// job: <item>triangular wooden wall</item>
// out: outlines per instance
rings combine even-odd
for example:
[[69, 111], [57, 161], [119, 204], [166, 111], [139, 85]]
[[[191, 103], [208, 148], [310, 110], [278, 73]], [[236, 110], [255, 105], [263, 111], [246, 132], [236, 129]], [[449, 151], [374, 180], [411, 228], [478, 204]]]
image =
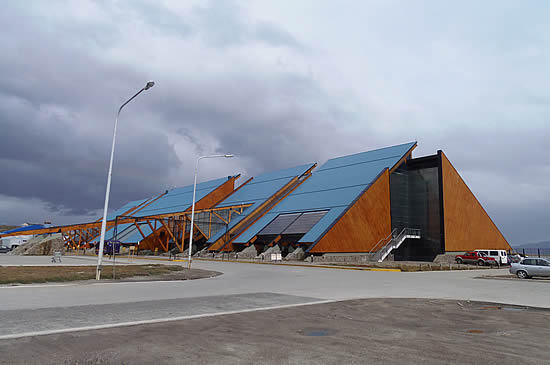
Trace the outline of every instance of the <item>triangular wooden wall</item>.
[[510, 246], [502, 234], [452, 165], [445, 155], [441, 152], [442, 165], [444, 216], [445, 242], [445, 250], [451, 252], [472, 250], [479, 249], [498, 249], [511, 250]]
[[318, 242], [309, 252], [313, 253], [342, 252], [352, 253], [353, 252], [368, 252], [382, 239], [389, 236], [391, 232], [390, 197], [389, 180], [389, 171], [386, 169], [379, 177], [359, 198]]

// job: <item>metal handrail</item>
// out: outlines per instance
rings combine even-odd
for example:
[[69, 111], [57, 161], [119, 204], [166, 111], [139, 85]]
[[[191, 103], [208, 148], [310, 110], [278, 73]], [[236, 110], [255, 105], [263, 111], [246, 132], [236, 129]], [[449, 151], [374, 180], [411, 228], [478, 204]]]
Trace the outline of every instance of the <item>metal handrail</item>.
[[397, 231], [397, 228], [394, 228], [388, 236], [384, 238], [377, 242], [369, 252], [370, 253], [376, 253], [380, 247], [385, 247], [387, 243], [382, 246], [381, 245], [382, 243], [392, 239]]
[[385, 253], [387, 249], [394, 241], [397, 242], [401, 241], [402, 238], [409, 235], [414, 236], [420, 236], [422, 230], [411, 228], [406, 227], [402, 229], [402, 230], [397, 236], [393, 237], [392, 238], [386, 245], [376, 252], [375, 261], [377, 261], [381, 259], [381, 258]]

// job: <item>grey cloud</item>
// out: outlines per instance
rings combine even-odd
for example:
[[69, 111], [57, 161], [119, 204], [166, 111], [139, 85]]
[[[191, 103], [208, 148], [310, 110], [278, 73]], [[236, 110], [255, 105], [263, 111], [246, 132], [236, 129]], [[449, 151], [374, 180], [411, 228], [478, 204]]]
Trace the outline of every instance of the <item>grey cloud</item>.
[[[328, 143], [333, 138], [339, 139], [342, 135], [339, 126], [343, 122], [349, 122], [357, 117], [331, 101], [329, 97], [313, 79], [295, 75], [283, 74], [250, 76], [244, 73], [223, 79], [217, 79], [215, 85], [210, 88], [203, 86], [198, 94], [194, 85], [180, 88], [178, 94], [156, 95], [158, 110], [168, 127], [196, 144], [196, 148], [200, 148], [200, 142], [194, 135], [195, 129], [206, 130], [220, 142], [220, 151], [231, 151], [236, 154], [249, 157], [254, 167], [248, 166], [251, 171], [256, 172], [286, 167], [300, 163], [305, 163], [332, 156], [325, 155], [323, 146], [312, 143], [304, 143], [309, 137], [316, 141], [323, 140]], [[213, 98], [212, 94], [221, 96]]]
[[[498, 20], [491, 18], [491, 6], [454, 6], [426, 3], [396, 7], [389, 2], [375, 7], [358, 1], [356, 10], [320, 3], [307, 28], [295, 23], [299, 37], [282, 26], [288, 19], [268, 13], [253, 16], [244, 2], [210, 1], [185, 12], [152, 2], [93, 2], [93, 15], [73, 17], [73, 3], [11, 2], [1, 11], [0, 56], [0, 170], [11, 176], [0, 180], [0, 194], [18, 200], [12, 223], [19, 223], [41, 201], [40, 210], [62, 221], [72, 219], [61, 214], [95, 214], [102, 205], [114, 115], [118, 106], [151, 76], [158, 84], [125, 109], [120, 121], [111, 199], [111, 207], [160, 192], [169, 186], [192, 183], [192, 169], [196, 155], [216, 151], [234, 153], [240, 157], [231, 161], [232, 173], [245, 172], [250, 175], [309, 162], [417, 139], [420, 143], [417, 156], [443, 149], [511, 242], [549, 239], [544, 223], [550, 218], [544, 207], [549, 203], [546, 185], [550, 172], [546, 158], [549, 108], [546, 102], [550, 95], [542, 77], [548, 73], [548, 56], [541, 14], [520, 13], [541, 31], [537, 33], [518, 16], [512, 22], [521, 32], [509, 44], [503, 30], [511, 9], [498, 9]], [[201, 178], [222, 176], [220, 165], [205, 164]], [[163, 54], [142, 54], [143, 42], [150, 42], [150, 48]], [[291, 11], [303, 5], [293, 2], [280, 5]], [[368, 32], [355, 32], [359, 24], [368, 24]], [[334, 11], [341, 11], [346, 22], [334, 18]], [[492, 27], [499, 30], [498, 36], [486, 30]], [[0, 209], [0, 220], [6, 220], [5, 210]]]
[[[7, 172], [10, 178], [0, 179], [0, 193], [19, 198], [38, 198], [51, 210], [73, 215], [94, 211], [102, 205], [113, 122], [116, 109], [123, 99], [131, 96], [130, 90], [140, 88], [143, 81], [136, 82], [137, 77], [125, 67], [104, 64], [74, 44], [57, 41], [58, 33], [50, 34], [38, 23], [34, 23], [24, 16], [6, 11], [2, 17], [19, 16], [18, 42], [12, 42], [13, 33], [0, 34], [0, 45], [5, 52], [0, 61], [3, 76], [0, 80], [0, 170]], [[167, 175], [181, 164], [164, 132], [152, 130], [139, 124], [128, 127], [129, 122], [136, 119], [140, 110], [139, 103], [124, 114], [117, 147], [116, 158], [117, 173], [113, 179], [111, 206], [119, 206], [129, 200], [157, 193], [168, 184]]]
[[273, 46], [285, 46], [297, 49], [304, 49], [304, 45], [297, 40], [293, 35], [287, 32], [274, 24], [265, 22], [261, 22], [256, 25], [255, 32], [257, 38]]
[[[0, 122], [2, 129], [0, 136], [0, 171], [10, 171], [9, 178], [0, 179], [0, 190], [3, 194], [21, 198], [38, 198], [47, 203], [53, 210], [62, 210], [69, 214], [82, 214], [96, 209], [101, 205], [106, 175], [110, 139], [100, 135], [81, 135], [71, 123], [75, 121], [57, 117], [42, 117], [39, 112], [31, 109], [11, 113], [0, 107]], [[116, 175], [113, 179], [113, 204], [117, 206], [138, 196], [146, 196], [159, 191], [159, 186], [170, 170], [179, 166], [179, 161], [167, 139], [161, 134], [138, 129], [126, 134], [131, 136], [133, 143], [121, 143], [117, 146]]]
[[296, 50], [304, 50], [305, 48], [293, 35], [281, 28], [275, 24], [268, 22], [256, 22], [246, 16], [239, 3], [230, 0], [224, 1], [214, 1], [210, 0], [205, 5], [197, 6], [193, 9], [192, 14], [200, 25], [200, 29], [197, 33], [201, 35], [205, 40], [214, 46], [222, 47], [235, 46], [240, 46], [257, 42], [277, 47], [282, 46], [292, 48]]
[[[185, 18], [167, 8], [161, 2], [139, 1], [133, 1], [128, 10], [132, 11], [136, 17], [143, 19], [146, 24], [152, 29], [155, 29], [158, 34], [174, 34], [180, 37], [187, 37], [193, 34], [194, 31], [192, 27]], [[105, 5], [105, 7], [110, 7], [110, 2]]]

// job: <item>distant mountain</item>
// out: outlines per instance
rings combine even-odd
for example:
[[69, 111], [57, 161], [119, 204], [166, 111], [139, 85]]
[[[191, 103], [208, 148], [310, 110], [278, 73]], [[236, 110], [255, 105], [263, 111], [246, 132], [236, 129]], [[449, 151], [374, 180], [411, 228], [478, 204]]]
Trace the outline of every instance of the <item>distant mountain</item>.
[[9, 230], [16, 228], [19, 228], [19, 226], [7, 225], [0, 225], [0, 232], [6, 231]]
[[546, 248], [550, 249], [550, 241], [538, 241], [540, 242], [528, 243], [527, 243], [519, 245], [515, 245], [512, 247], [517, 248]]

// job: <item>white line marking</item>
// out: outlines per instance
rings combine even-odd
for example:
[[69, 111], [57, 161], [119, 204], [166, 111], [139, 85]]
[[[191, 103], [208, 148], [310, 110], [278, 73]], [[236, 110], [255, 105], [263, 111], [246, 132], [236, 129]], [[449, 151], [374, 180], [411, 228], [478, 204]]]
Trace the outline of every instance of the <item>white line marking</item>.
[[42, 331], [28, 332], [6, 335], [0, 335], [0, 340], [14, 339], [33, 336], [39, 336], [72, 332], [94, 330], [111, 328], [160, 323], [192, 319], [205, 318], [231, 314], [246, 313], [267, 310], [290, 308], [295, 307], [319, 304], [324, 304], [336, 302], [341, 300], [319, 300], [321, 301], [293, 304], [281, 305], [230, 311], [210, 313], [200, 314], [195, 315], [166, 318], [116, 323], [100, 325], [69, 328]]

